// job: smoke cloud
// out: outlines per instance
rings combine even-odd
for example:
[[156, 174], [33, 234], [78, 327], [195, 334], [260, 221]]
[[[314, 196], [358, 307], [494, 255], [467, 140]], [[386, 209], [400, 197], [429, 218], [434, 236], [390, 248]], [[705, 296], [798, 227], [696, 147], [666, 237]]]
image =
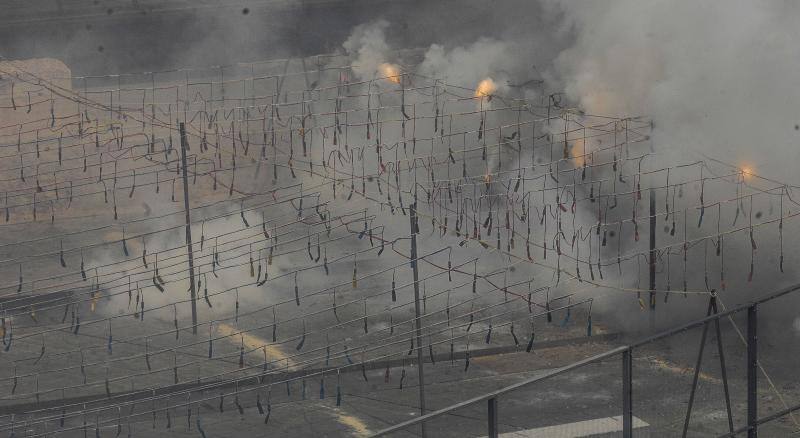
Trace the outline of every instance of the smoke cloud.
[[[444, 79], [448, 83], [473, 89], [485, 77], [491, 77], [499, 86], [497, 94], [533, 99], [541, 98], [542, 91], [563, 93], [563, 103], [591, 114], [624, 117], [644, 116], [653, 121], [651, 144], [659, 157], [654, 168], [703, 159], [707, 157], [786, 183], [798, 182], [792, 166], [800, 157], [796, 145], [800, 137], [796, 104], [800, 101], [800, 78], [787, 72], [799, 71], [800, 63], [796, 41], [800, 40], [800, 31], [792, 24], [800, 21], [800, 6], [774, 1], [754, 3], [739, 1], [724, 6], [676, 2], [622, 0], [591, 4], [546, 0], [525, 8], [527, 15], [538, 15], [533, 25], [499, 32], [494, 24], [478, 25], [471, 38], [448, 39], [447, 34], [425, 48], [415, 72]], [[346, 52], [357, 57], [361, 79], [373, 78], [380, 63], [391, 61], [393, 25], [383, 20], [357, 27], [344, 45]], [[726, 264], [746, 270], [751, 258], [750, 241], [733, 237], [726, 241]], [[762, 248], [777, 248], [777, 232], [758, 234], [763, 255], [755, 259], [755, 272], [762, 273], [777, 266], [776, 255]], [[737, 277], [728, 281], [729, 302], [746, 300], [753, 284]], [[775, 278], [758, 277], [760, 287], [770, 291], [798, 279], [789, 271]], [[720, 287], [717, 281], [703, 282], [704, 271], [698, 263], [688, 267], [690, 287]], [[740, 208], [775, 215], [773, 203], [756, 201]], [[725, 187], [705, 187], [707, 199], [726, 199], [731, 196]], [[506, 9], [502, 3], [493, 14], [487, 15], [486, 24], [513, 10], [511, 1]], [[699, 186], [688, 185], [687, 203], [694, 206], [699, 195]], [[689, 239], [714, 233], [707, 227], [690, 227]], [[626, 272], [627, 281], [640, 281], [645, 272]], [[615, 303], [607, 310], [620, 311], [613, 291], [603, 295]], [[710, 273], [720, 269], [718, 261], [712, 258], [705, 269]], [[676, 244], [667, 236], [659, 232], [659, 245]], [[689, 254], [694, 260], [704, 260], [702, 247]], [[664, 287], [665, 266], [659, 265], [659, 287]], [[670, 303], [672, 312], [694, 304]], [[633, 312], [638, 306], [634, 300], [624, 300]], [[681, 275], [672, 264], [673, 278]], [[786, 247], [796, 243], [784, 237]], [[540, 79], [546, 83], [541, 89], [537, 84]], [[636, 249], [647, 249], [641, 242]]]
[[[790, 182], [797, 179], [790, 167], [798, 158], [794, 145], [800, 137], [796, 104], [800, 99], [800, 78], [786, 73], [798, 70], [800, 62], [793, 42], [800, 39], [795, 27], [800, 9], [775, 2], [737, 3], [724, 8], [680, 2], [638, 1], [623, 0], [592, 4], [548, 0], [526, 7], [526, 15], [540, 14], [535, 25], [498, 30], [498, 20], [520, 6], [514, 2], [502, 4], [473, 30], [455, 29], [452, 35], [442, 30], [432, 44], [424, 44], [413, 64], [416, 73], [444, 79], [447, 83], [473, 90], [483, 78], [493, 78], [498, 94], [535, 99], [540, 97], [541, 90], [562, 91], [570, 106], [576, 106], [587, 113], [622, 117], [643, 115], [654, 120], [653, 147], [661, 154], [690, 152], [720, 158], [736, 166], [747, 166], [757, 173]], [[414, 46], [407, 38], [398, 38], [404, 27], [395, 21], [378, 19], [355, 26], [340, 46], [352, 57], [356, 78], [366, 81], [382, 75], [380, 65], [387, 62], [404, 64], [395, 49]], [[749, 264], [749, 242], [730, 240], [726, 248], [729, 266]], [[760, 258], [756, 263], [758, 273], [775, 264], [774, 256]], [[762, 249], [776, 243], [774, 237], [758, 236]], [[609, 310], [618, 311], [614, 292], [608, 292]], [[758, 279], [769, 282], [789, 282], [795, 278], [790, 274], [778, 280]], [[389, 89], [398, 86], [388, 80], [375, 85]], [[400, 134], [387, 128], [385, 138], [400, 138]], [[624, 295], [624, 302], [634, 310], [639, 305]], [[687, 187], [687, 196], [697, 197], [697, 187]], [[691, 265], [689, 274], [701, 279], [702, 274]], [[537, 86], [540, 79], [546, 82], [544, 89]], [[387, 102], [399, 104], [396, 95]], [[243, 303], [251, 297], [242, 291]], [[513, 158], [502, 162], [513, 167]], [[408, 105], [414, 104], [414, 97], [408, 96]], [[607, 307], [598, 302], [597, 311]], [[755, 208], [766, 211], [766, 204]], [[496, 170], [494, 160], [488, 166]]]
[[647, 115], [655, 121], [654, 140], [657, 148], [689, 150], [728, 159], [735, 166], [752, 166], [755, 173], [798, 181], [789, 164], [798, 159], [797, 103], [800, 97], [800, 77], [791, 73], [800, 67], [797, 43], [800, 31], [795, 24], [800, 20], [800, 5], [776, 1], [755, 2], [735, 1], [723, 5], [710, 3], [619, 0], [599, 3], [548, 1], [544, 3], [549, 14], [561, 19], [562, 31], [574, 34], [574, 43], [558, 55], [547, 75], [552, 88], [560, 89], [589, 113], [621, 115]]
[[353, 70], [356, 75], [363, 79], [369, 79], [375, 76], [378, 70], [378, 66], [386, 61], [392, 51], [386, 41], [385, 31], [389, 26], [389, 22], [383, 20], [379, 20], [374, 22], [356, 26], [350, 36], [342, 45], [346, 52], [355, 58]]
[[420, 73], [430, 76], [440, 77], [449, 83], [470, 87], [474, 87], [481, 80], [487, 77], [502, 75], [507, 80], [509, 75], [508, 71], [515, 68], [517, 63], [510, 54], [510, 44], [494, 39], [482, 38], [467, 46], [458, 46], [448, 51], [445, 47], [439, 44], [430, 45], [419, 68]]

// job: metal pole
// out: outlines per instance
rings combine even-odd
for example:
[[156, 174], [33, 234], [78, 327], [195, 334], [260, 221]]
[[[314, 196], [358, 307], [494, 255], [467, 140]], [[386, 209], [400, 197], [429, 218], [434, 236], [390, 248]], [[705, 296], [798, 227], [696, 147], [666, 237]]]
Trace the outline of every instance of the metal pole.
[[[413, 273], [415, 305], [415, 322], [417, 357], [418, 375], [419, 383], [419, 404], [421, 416], [426, 414], [425, 397], [424, 362], [422, 344], [421, 313], [420, 305], [419, 278], [417, 258], [417, 234], [418, 230], [416, 210], [417, 206], [417, 199], [415, 195], [414, 203], [410, 207], [411, 249], [411, 265]], [[426, 438], [426, 428], [424, 422], [420, 424], [422, 437]]]
[[623, 405], [623, 438], [633, 438], [632, 413], [632, 350], [627, 348], [622, 354]]
[[181, 154], [181, 158], [185, 215], [186, 230], [185, 230], [188, 253], [189, 275], [191, 299], [192, 325], [192, 333], [197, 335], [197, 318], [196, 291], [194, 267], [192, 237], [188, 187], [187, 164], [186, 154], [187, 152], [187, 142], [185, 125], [182, 121], [179, 126], [180, 130]]
[[[696, 392], [701, 365], [709, 326], [709, 322], [706, 322], [703, 327], [700, 343], [700, 346], [695, 366], [689, 400], [682, 433], [683, 438], [687, 436], [690, 420], [692, 410]], [[710, 299], [706, 316], [710, 316], [713, 308], [715, 308], [713, 303], [715, 299], [712, 295]]]
[[[730, 432], [734, 431], [731, 402], [730, 399], [729, 387], [727, 377], [725, 357], [723, 348], [721, 331], [719, 318], [714, 321], [717, 340], [719, 358], [720, 360], [721, 374], [725, 398], [728, 423]], [[718, 313], [716, 298], [712, 296], [712, 305], [714, 314]]]
[[757, 343], [757, 304], [754, 304], [748, 308], [747, 315], [747, 416], [748, 438], [757, 438], [758, 434], [757, 425], [758, 418], [757, 409], [757, 378], [758, 366]]
[[488, 438], [498, 438], [499, 434], [498, 425], [498, 414], [497, 397], [492, 398], [488, 399]]
[[649, 219], [649, 286], [650, 328], [651, 332], [655, 330], [656, 286], [656, 259], [657, 255], [656, 246], [656, 200], [655, 191], [652, 187], [649, 191], [649, 210], [650, 214]]

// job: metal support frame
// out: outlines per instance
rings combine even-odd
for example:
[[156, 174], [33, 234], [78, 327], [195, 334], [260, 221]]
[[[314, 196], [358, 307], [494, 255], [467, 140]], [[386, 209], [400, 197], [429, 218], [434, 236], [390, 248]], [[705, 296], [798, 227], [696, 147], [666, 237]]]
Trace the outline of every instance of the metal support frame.
[[[417, 206], [417, 200], [415, 195], [414, 203], [409, 208], [410, 212], [409, 216], [410, 220], [411, 238], [411, 251], [410, 255], [413, 274], [414, 286], [415, 310], [415, 332], [417, 352], [417, 359], [419, 386], [419, 406], [421, 415], [426, 415], [425, 394], [424, 362], [422, 343], [421, 315], [419, 285], [419, 278], [417, 254], [417, 233], [418, 231], [416, 210]], [[420, 424], [422, 437], [426, 438], [426, 426], [424, 422]]]
[[[709, 320], [703, 326], [699, 350], [695, 365], [694, 372], [690, 394], [683, 430], [682, 437], [686, 437], [688, 432], [689, 424], [698, 383], [699, 375], [710, 322]], [[714, 320], [720, 364], [729, 431], [733, 432], [733, 422], [725, 360], [719, 319]], [[716, 315], [718, 311], [716, 296], [712, 295], [709, 300], [708, 308], [706, 316]]]
[[[705, 346], [708, 332], [709, 322], [706, 322], [703, 326], [699, 350], [695, 365], [691, 389], [685, 418], [683, 428], [682, 437], [684, 438], [687, 436], [691, 414], [695, 397], [700, 370]], [[710, 301], [709, 304], [706, 317], [710, 315], [712, 310], [712, 305]]]
[[[800, 411], [800, 404], [795, 404], [779, 411], [776, 411], [769, 415], [760, 418], [755, 424], [758, 425], [764, 424], [778, 419], [787, 415], [791, 415], [793, 412]], [[720, 436], [717, 438], [727, 438], [736, 437], [740, 434], [748, 430], [748, 426], [745, 426]]]
[[196, 299], [197, 295], [195, 279], [192, 237], [188, 186], [187, 163], [187, 142], [185, 125], [182, 121], [179, 125], [181, 149], [181, 159], [183, 186], [186, 231], [185, 229], [188, 257], [189, 275], [192, 322], [192, 333], [197, 335], [197, 306]]
[[488, 438], [498, 438], [499, 434], [498, 421], [498, 405], [497, 396], [492, 398], [488, 399], [487, 405], [488, 409], [487, 415], [488, 427]]
[[622, 362], [623, 414], [623, 438], [633, 438], [633, 426], [632, 421], [633, 417], [632, 394], [632, 349], [629, 348], [622, 352]]
[[[714, 321], [717, 340], [719, 360], [720, 360], [721, 374], [723, 386], [729, 430], [732, 433], [734, 429], [729, 387], [728, 383], [726, 365], [720, 325], [720, 320], [718, 319]], [[716, 297], [711, 297], [714, 315], [718, 313]]]
[[756, 438], [758, 435], [758, 421], [757, 406], [758, 402], [757, 393], [758, 362], [757, 345], [757, 304], [754, 304], [747, 308], [747, 418], [748, 438]]
[[800, 284], [795, 284], [759, 298], [747, 304], [740, 305], [650, 336], [627, 345], [618, 347], [575, 362], [569, 365], [544, 372], [536, 376], [437, 410], [423, 415], [388, 427], [373, 433], [371, 437], [383, 436], [405, 430], [415, 425], [450, 414], [460, 409], [519, 390], [528, 386], [566, 373], [619, 355], [623, 356], [623, 437], [633, 437], [632, 412], [632, 353], [633, 349], [700, 327], [710, 322], [729, 317], [737, 313], [747, 311], [748, 315], [748, 334], [747, 338], [748, 352], [747, 376], [748, 380], [748, 413], [747, 426], [721, 436], [732, 436], [747, 430], [750, 437], [757, 437], [757, 426], [793, 412], [800, 410], [800, 404], [792, 406], [784, 410], [759, 419], [756, 411], [757, 395], [756, 373], [758, 369], [757, 354], [757, 305], [800, 291]]

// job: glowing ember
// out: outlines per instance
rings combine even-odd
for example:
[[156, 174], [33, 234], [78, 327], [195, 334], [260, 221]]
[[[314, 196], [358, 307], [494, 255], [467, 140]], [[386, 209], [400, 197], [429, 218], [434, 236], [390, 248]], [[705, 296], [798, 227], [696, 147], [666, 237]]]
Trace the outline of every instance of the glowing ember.
[[401, 84], [400, 69], [398, 65], [394, 64], [387, 63], [383, 63], [378, 66], [380, 74], [387, 80], [396, 84]]
[[490, 99], [492, 94], [497, 90], [497, 86], [495, 82], [490, 78], [486, 78], [481, 81], [475, 91], [474, 97], [481, 98], [487, 97]]
[[745, 165], [740, 168], [743, 177], [746, 181], [747, 180], [751, 179], [754, 175], [754, 171], [753, 171], [752, 167]]
[[580, 138], [572, 141], [569, 151], [569, 158], [571, 158], [573, 162], [576, 167], [583, 167], [586, 163], [586, 158], [585, 154], [588, 152], [585, 149], [585, 143], [584, 139]]

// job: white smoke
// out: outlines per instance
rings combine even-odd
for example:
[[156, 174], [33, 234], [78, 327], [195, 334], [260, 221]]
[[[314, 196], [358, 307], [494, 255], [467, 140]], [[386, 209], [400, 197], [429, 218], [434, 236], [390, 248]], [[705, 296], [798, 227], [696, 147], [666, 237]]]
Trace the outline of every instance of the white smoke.
[[[497, 82], [497, 93], [504, 93], [508, 90], [506, 84], [516, 72], [530, 68], [527, 57], [517, 56], [516, 49], [520, 44], [516, 42], [503, 41], [491, 38], [481, 37], [470, 44], [451, 47], [435, 43], [426, 48], [423, 60], [416, 67], [416, 73], [441, 79], [448, 83], [471, 89], [475, 88], [482, 79], [491, 78]], [[386, 34], [390, 29], [390, 23], [384, 20], [378, 20], [356, 26], [349, 37], [342, 45], [346, 53], [354, 59], [353, 71], [360, 80], [368, 80], [384, 75], [379, 68], [381, 64], [395, 62], [394, 48], [386, 41]]]
[[568, 2], [555, 0], [544, 2], [554, 17], [560, 17], [563, 29], [574, 34], [574, 43], [557, 56], [549, 73], [551, 88], [563, 89], [569, 98], [591, 113], [616, 115], [646, 115], [655, 120], [655, 146], [662, 149], [688, 149], [726, 160], [737, 166], [752, 166], [756, 173], [798, 181], [790, 166], [800, 158], [796, 145], [800, 139], [797, 110], [800, 100], [800, 76], [794, 74], [800, 67], [800, 27], [800, 4], [775, 1], [707, 3], [646, 0], [619, 0], [611, 2]]
[[354, 73], [362, 80], [368, 80], [375, 77], [379, 65], [388, 61], [391, 51], [385, 37], [385, 32], [389, 25], [388, 21], [382, 20], [378, 20], [373, 22], [363, 24], [355, 27], [350, 36], [342, 45], [346, 52], [355, 58], [353, 69]]
[[467, 46], [459, 46], [448, 50], [440, 44], [432, 44], [425, 54], [424, 60], [418, 67], [419, 72], [425, 75], [440, 78], [451, 84], [467, 87], [474, 87], [483, 79], [490, 77], [498, 82], [500, 86], [498, 91], [505, 91], [501, 89], [504, 81], [497, 81], [501, 79], [508, 80], [508, 70], [512, 69], [517, 62], [512, 55], [509, 44], [501, 41], [486, 38], [482, 38]]
[[[797, 109], [800, 96], [800, 60], [800, 28], [800, 5], [775, 1], [698, 4], [689, 1], [625, 0], [592, 3], [542, 0], [545, 27], [530, 26], [525, 30], [491, 38], [481, 37], [457, 44], [444, 40], [428, 48], [417, 72], [445, 79], [448, 83], [472, 88], [484, 77], [492, 77], [502, 88], [500, 94], [514, 93], [511, 84], [523, 84], [543, 70], [548, 92], [564, 92], [566, 101], [590, 114], [621, 117], [642, 115], [654, 121], [651, 144], [660, 155], [671, 154], [681, 163], [700, 159], [699, 153], [790, 184], [800, 181], [793, 168], [800, 156], [796, 143], [800, 140], [800, 118]], [[745, 271], [750, 257], [748, 242], [731, 239], [727, 248], [729, 266], [742, 266]], [[793, 271], [787, 270], [788, 275], [769, 280], [765, 287], [777, 289], [779, 283], [796, 281]], [[367, 45], [381, 48], [358, 51], [386, 56], [388, 45], [380, 40]], [[762, 257], [757, 273], [774, 266], [774, 259]], [[760, 238], [769, 248], [777, 245], [773, 235], [763, 234]], [[689, 272], [691, 285], [703, 273]], [[383, 23], [380, 28], [381, 37], [392, 30]], [[556, 43], [558, 50], [544, 50], [542, 45]], [[530, 85], [525, 96], [534, 97]], [[747, 290], [743, 281], [737, 285]]]

